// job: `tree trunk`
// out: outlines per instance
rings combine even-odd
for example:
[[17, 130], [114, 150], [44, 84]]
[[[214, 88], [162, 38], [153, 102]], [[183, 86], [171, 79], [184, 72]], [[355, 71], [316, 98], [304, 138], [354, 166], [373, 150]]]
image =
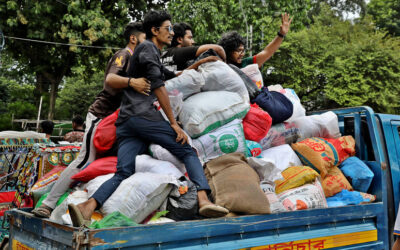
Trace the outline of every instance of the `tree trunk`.
[[55, 80], [51, 82], [50, 96], [49, 105], [48, 119], [51, 120], [55, 119], [54, 118], [55, 108], [56, 99], [58, 90], [58, 88], [60, 81], [57, 81]]

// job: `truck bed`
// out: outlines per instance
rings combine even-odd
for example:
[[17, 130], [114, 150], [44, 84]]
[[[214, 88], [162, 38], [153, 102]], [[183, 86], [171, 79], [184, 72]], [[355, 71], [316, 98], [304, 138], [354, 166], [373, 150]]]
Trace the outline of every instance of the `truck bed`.
[[332, 110], [339, 116], [339, 124], [342, 134], [352, 134], [356, 141], [358, 157], [365, 160], [375, 175], [372, 185], [368, 192], [377, 196], [376, 202], [369, 204], [320, 209], [294, 211], [275, 214], [256, 215], [192, 221], [185, 221], [153, 225], [143, 225], [131, 227], [104, 229], [75, 228], [54, 223], [48, 220], [35, 217], [26, 210], [19, 210], [15, 209], [7, 212], [10, 223], [10, 249], [108, 249], [112, 248], [165, 249], [316, 249], [389, 249], [390, 243], [388, 220], [387, 171], [384, 164], [384, 154], [382, 146], [382, 140], [374, 112], [367, 107]]

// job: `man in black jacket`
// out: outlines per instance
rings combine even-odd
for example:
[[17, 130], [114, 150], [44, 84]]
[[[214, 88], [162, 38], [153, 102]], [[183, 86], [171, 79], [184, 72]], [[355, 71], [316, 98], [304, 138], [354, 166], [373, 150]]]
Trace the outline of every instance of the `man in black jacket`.
[[[135, 166], [136, 156], [146, 152], [150, 143], [160, 144], [184, 163], [190, 179], [195, 185], [198, 191], [199, 214], [208, 217], [218, 217], [226, 215], [229, 211], [224, 208], [210, 202], [207, 196], [210, 189], [201, 164], [194, 149], [187, 142], [187, 137], [174, 118], [170, 104], [168, 95], [163, 83], [176, 75], [165, 68], [160, 62], [160, 52], [163, 47], [171, 44], [173, 33], [170, 15], [165, 12], [151, 11], [145, 16], [143, 25], [147, 39], [137, 47], [134, 54], [131, 58], [128, 76], [137, 78], [144, 77], [151, 82], [151, 90], [149, 96], [142, 95], [132, 89], [125, 89], [119, 116], [116, 123], [117, 127], [117, 138], [119, 143], [117, 171], [114, 176], [103, 184], [99, 188], [88, 201], [77, 205], [69, 204], [69, 210], [74, 226], [90, 223], [91, 216], [95, 209], [101, 207], [117, 188], [123, 180], [135, 173]], [[167, 116], [169, 123], [163, 118], [160, 111], [161, 107]]]

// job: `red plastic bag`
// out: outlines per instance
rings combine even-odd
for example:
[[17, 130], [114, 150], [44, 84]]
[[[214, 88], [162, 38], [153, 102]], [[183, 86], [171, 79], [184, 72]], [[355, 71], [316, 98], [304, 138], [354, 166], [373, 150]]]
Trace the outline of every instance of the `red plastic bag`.
[[93, 139], [93, 143], [97, 151], [97, 152], [101, 154], [106, 152], [111, 149], [116, 140], [116, 128], [115, 123], [118, 117], [119, 109], [113, 113], [105, 118], [101, 121], [100, 122], [95, 132], [94, 138]]
[[243, 126], [245, 137], [248, 140], [258, 142], [264, 138], [267, 134], [272, 124], [272, 119], [270, 115], [266, 112], [261, 109], [258, 105], [254, 103], [253, 105], [252, 103], [249, 111], [243, 120]]
[[109, 156], [111, 157], [106, 157], [95, 160], [78, 173], [72, 176], [71, 178], [77, 181], [87, 182], [99, 176], [117, 172], [115, 171], [118, 169], [116, 168], [117, 164], [117, 157], [115, 156]]

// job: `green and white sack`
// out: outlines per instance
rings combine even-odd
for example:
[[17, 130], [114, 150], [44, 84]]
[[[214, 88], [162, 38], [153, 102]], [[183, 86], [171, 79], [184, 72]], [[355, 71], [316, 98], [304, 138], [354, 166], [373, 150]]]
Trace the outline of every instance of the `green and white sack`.
[[227, 124], [212, 132], [193, 140], [193, 144], [197, 151], [200, 160], [203, 164], [209, 161], [222, 155], [236, 152], [240, 152], [246, 155], [247, 148], [245, 139], [241, 120], [235, 118], [235, 120]]
[[185, 100], [183, 106], [181, 113], [179, 115], [179, 119], [182, 123], [184, 129], [193, 139], [206, 134], [222, 126], [235, 119], [240, 119], [244, 118], [250, 108], [250, 104], [241, 98], [237, 93], [225, 91], [209, 91], [196, 94]]

